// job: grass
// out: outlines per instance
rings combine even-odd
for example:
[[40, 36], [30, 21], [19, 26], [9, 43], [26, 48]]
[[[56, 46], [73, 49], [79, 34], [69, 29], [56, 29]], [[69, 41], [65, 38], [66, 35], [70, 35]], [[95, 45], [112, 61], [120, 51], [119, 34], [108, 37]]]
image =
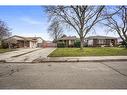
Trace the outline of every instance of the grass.
[[127, 49], [123, 48], [119, 48], [109, 47], [106, 47], [102, 48], [84, 48], [81, 52], [80, 48], [58, 48], [55, 50], [50, 54], [49, 55], [48, 57], [69, 57], [84, 56], [127, 56]]
[[9, 51], [14, 51], [16, 49], [0, 49], [0, 53], [11, 52]]

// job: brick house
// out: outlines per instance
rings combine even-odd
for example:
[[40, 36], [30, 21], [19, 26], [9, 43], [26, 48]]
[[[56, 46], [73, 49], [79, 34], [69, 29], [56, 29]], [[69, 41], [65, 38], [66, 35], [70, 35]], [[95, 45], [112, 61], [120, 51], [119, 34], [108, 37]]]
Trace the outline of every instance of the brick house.
[[31, 48], [42, 47], [43, 43], [44, 40], [40, 37], [24, 37], [15, 35], [15, 36], [10, 37], [6, 39], [4, 39], [4, 42], [7, 43], [10, 48]]
[[88, 36], [90, 37], [86, 37], [85, 40], [85, 44], [87, 44], [87, 46], [91, 46], [95, 47], [102, 46], [116, 46], [117, 44], [117, 38], [113, 37], [105, 36]]
[[71, 47], [72, 46], [73, 48], [74, 44], [74, 43], [76, 40], [77, 39], [76, 36], [68, 36], [60, 38], [57, 40], [57, 43], [61, 43], [61, 42], [65, 44], [66, 47]]

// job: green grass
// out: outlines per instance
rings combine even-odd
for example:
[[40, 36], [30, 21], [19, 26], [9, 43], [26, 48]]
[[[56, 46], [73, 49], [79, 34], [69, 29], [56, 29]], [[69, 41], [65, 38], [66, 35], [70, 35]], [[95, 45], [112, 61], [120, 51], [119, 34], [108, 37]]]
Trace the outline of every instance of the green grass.
[[0, 53], [11, 52], [9, 51], [14, 51], [16, 49], [0, 49]]
[[109, 47], [106, 47], [102, 48], [84, 48], [81, 52], [80, 48], [58, 48], [55, 50], [50, 54], [49, 53], [49, 57], [69, 57], [84, 56], [127, 56], [127, 49], [123, 48], [115, 48]]

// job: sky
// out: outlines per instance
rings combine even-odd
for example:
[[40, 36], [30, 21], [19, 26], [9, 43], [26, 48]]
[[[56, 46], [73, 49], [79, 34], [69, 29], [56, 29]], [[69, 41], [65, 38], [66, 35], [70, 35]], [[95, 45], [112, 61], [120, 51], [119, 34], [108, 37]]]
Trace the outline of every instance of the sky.
[[[47, 31], [49, 25], [48, 18], [47, 14], [45, 12], [43, 7], [41, 6], [37, 6], [38, 5], [34, 6], [0, 6], [0, 20], [1, 20], [7, 23], [7, 24], [11, 29], [12, 35], [27, 36], [37, 37], [37, 36], [41, 37], [45, 40], [52, 40], [52, 39], [49, 35]], [[96, 26], [95, 30], [97, 31], [95, 32], [91, 32], [86, 36], [97, 35], [103, 35], [112, 36], [114, 37], [119, 36], [117, 34], [113, 33], [109, 33], [107, 34], [104, 30], [106, 29], [102, 26], [98, 25], [99, 26]], [[78, 37], [77, 33], [72, 30], [68, 30], [63, 33], [69, 36], [76, 36]]]

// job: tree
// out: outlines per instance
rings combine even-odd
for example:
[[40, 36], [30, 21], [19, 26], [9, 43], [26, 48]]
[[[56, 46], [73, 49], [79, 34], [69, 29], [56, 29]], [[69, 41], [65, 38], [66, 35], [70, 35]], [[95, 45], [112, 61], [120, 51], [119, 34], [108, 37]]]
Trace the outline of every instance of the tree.
[[94, 29], [94, 27], [97, 23], [103, 19], [102, 16], [103, 18], [102, 12], [104, 8], [104, 6], [50, 6], [46, 7], [46, 12], [47, 12], [49, 16], [51, 21], [55, 19], [56, 20], [62, 24], [62, 26], [65, 26], [63, 25], [64, 23], [67, 27], [68, 26], [76, 31], [80, 38], [81, 43], [80, 44], [80, 48], [83, 49], [84, 39], [88, 32], [90, 32], [93, 27]]
[[61, 38], [66, 37], [68, 36], [64, 34], [61, 36]]
[[0, 20], [0, 40], [1, 40], [5, 37], [7, 37], [11, 35], [11, 32], [9, 32], [10, 30], [8, 26], [7, 26], [5, 22]]
[[61, 37], [63, 34], [62, 28], [60, 26], [58, 21], [52, 21], [48, 29], [48, 33], [49, 33], [52, 38], [53, 36], [54, 42], [57, 42], [57, 39]]
[[[108, 31], [110, 31], [117, 32], [120, 37], [122, 40], [126, 48], [127, 48], [127, 6], [114, 6], [116, 7], [112, 8], [113, 9], [109, 12], [109, 11], [107, 11], [106, 15], [107, 17], [107, 21], [103, 24], [106, 25], [108, 27]], [[109, 13], [111, 14], [110, 12], [113, 12], [116, 14], [113, 15], [109, 15]]]

